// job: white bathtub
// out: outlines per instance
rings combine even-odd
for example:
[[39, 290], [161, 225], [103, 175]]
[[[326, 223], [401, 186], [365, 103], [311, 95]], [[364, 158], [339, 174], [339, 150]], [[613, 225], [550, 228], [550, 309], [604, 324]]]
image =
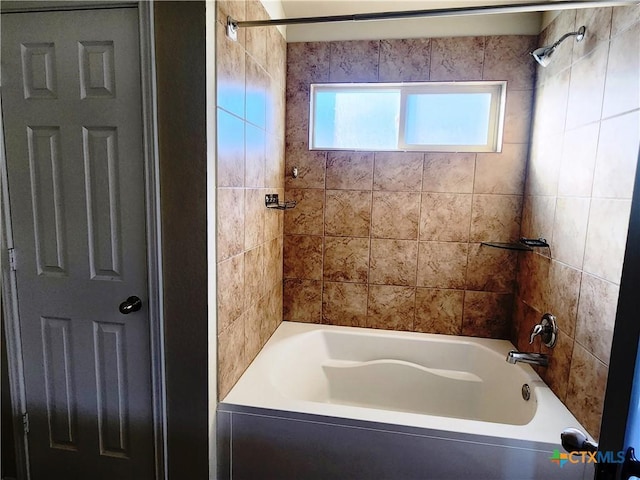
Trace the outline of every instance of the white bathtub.
[[[510, 365], [505, 360], [507, 352], [515, 347], [508, 341], [297, 323], [283, 322], [223, 402], [228, 404], [359, 420], [527, 441], [558, 444], [560, 433], [566, 426], [584, 429], [529, 365]], [[528, 384], [531, 393], [529, 401], [522, 399], [522, 384]]]

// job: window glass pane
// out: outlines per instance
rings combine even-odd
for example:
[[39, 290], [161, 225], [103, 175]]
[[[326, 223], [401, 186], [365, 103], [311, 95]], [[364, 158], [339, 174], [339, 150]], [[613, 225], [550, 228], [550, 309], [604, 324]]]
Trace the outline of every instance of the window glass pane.
[[491, 104], [491, 93], [444, 93], [424, 94], [407, 94], [405, 129], [405, 142], [410, 145], [486, 145], [488, 140]]
[[312, 84], [310, 149], [320, 150], [331, 149], [377, 151], [383, 150], [501, 152], [504, 115], [504, 90], [507, 82], [423, 82], [371, 84]]
[[314, 99], [314, 117], [313, 148], [360, 149], [378, 150], [382, 149], [397, 150], [398, 140], [400, 103], [401, 97], [399, 90], [375, 90], [371, 89], [356, 91], [316, 91]]

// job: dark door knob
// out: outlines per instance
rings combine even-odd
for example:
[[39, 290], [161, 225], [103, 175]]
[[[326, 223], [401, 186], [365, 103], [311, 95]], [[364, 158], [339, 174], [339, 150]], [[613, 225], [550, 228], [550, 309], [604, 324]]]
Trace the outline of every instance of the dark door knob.
[[136, 296], [129, 296], [127, 300], [121, 303], [119, 307], [120, 314], [127, 314], [138, 311], [142, 305], [142, 301]]

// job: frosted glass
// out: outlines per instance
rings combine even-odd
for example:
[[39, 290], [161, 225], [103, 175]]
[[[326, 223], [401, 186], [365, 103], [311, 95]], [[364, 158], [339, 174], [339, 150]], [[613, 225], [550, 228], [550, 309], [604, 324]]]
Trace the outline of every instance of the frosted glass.
[[399, 90], [370, 90], [348, 92], [326, 91], [316, 92], [315, 99], [313, 148], [342, 149], [395, 150], [398, 144], [400, 101], [401, 97]]
[[405, 128], [405, 142], [410, 145], [484, 145], [488, 143], [488, 138], [491, 103], [491, 93], [465, 93], [459, 94], [441, 93], [439, 94], [411, 94], [407, 96]]

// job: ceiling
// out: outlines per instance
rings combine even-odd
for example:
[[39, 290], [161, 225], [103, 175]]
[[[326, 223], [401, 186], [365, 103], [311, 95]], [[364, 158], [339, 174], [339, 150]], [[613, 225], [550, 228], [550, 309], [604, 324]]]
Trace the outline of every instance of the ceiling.
[[[512, 34], [537, 35], [541, 28], [542, 14], [538, 12], [410, 19], [297, 25], [287, 26], [287, 42], [403, 38], [436, 37], [445, 36], [505, 35]], [[285, 18], [326, 16], [381, 12], [420, 10], [489, 5], [528, 3], [532, 0], [354, 0], [350, 1], [340, 0], [280, 0]]]

